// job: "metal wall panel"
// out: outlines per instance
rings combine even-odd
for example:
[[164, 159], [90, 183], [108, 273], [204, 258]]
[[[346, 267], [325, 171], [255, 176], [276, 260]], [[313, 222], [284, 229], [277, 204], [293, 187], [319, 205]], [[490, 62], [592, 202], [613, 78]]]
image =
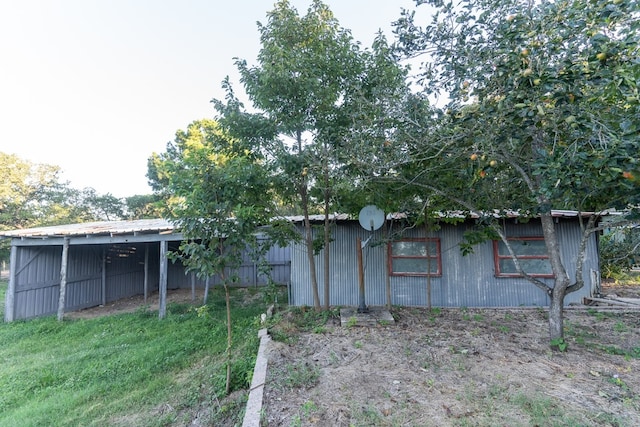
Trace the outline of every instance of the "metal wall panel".
[[[438, 307], [494, 307], [547, 306], [549, 302], [546, 293], [522, 278], [495, 277], [492, 243], [488, 242], [475, 246], [473, 254], [463, 256], [459, 248], [464, 232], [474, 226], [473, 221], [457, 225], [441, 224], [439, 230], [432, 232], [429, 236], [441, 238], [442, 276], [431, 278], [431, 305]], [[361, 228], [357, 222], [342, 222], [332, 230], [334, 239], [330, 248], [331, 305], [358, 306], [358, 284], [355, 241], [359, 235], [364, 241], [370, 234]], [[363, 251], [365, 271], [366, 304], [375, 306], [386, 304], [385, 282], [387, 273], [386, 244], [381, 244], [382, 232], [376, 231]], [[292, 263], [290, 303], [294, 305], [314, 305], [308, 263], [304, 245], [298, 243], [291, 248]], [[425, 306], [427, 302], [427, 277], [391, 276], [392, 305]], [[577, 222], [573, 220], [559, 219], [558, 229], [563, 259], [573, 277], [580, 233]], [[598, 256], [595, 236], [590, 237], [584, 268], [586, 284], [581, 291], [567, 295], [566, 304], [578, 302], [591, 293], [590, 270], [598, 270]], [[517, 225], [512, 219], [504, 225], [509, 236], [540, 236], [542, 232], [539, 220]], [[321, 303], [323, 296], [322, 252], [315, 257]], [[425, 237], [424, 229], [411, 229], [403, 233], [405, 237]], [[553, 279], [541, 279], [551, 285]]]
[[[284, 247], [274, 246], [264, 255], [264, 262], [268, 265], [261, 267], [259, 262], [253, 262], [247, 252], [243, 255], [242, 264], [237, 272], [239, 279], [238, 286], [265, 286], [269, 284], [269, 277], [274, 282], [281, 285], [288, 285], [290, 281], [291, 270], [290, 247]], [[168, 280], [170, 289], [183, 288], [191, 288], [191, 277], [185, 272], [185, 268], [179, 263], [169, 263]], [[210, 278], [210, 286], [221, 285], [221, 278], [217, 275]], [[205, 284], [205, 279], [196, 278], [196, 287], [203, 288]], [[263, 271], [265, 267], [268, 272]]]
[[[150, 295], [158, 291], [159, 277], [159, 243], [72, 245], [69, 249], [65, 311], [72, 311], [102, 304], [103, 257], [105, 257], [105, 296], [107, 302], [144, 293], [144, 273], [145, 251], [148, 251], [148, 288]], [[16, 246], [16, 263], [11, 267], [15, 272], [14, 319], [23, 319], [46, 315], [51, 315], [57, 313], [60, 288], [60, 274], [62, 247], [54, 245], [46, 246], [34, 246]], [[272, 247], [265, 257], [270, 266], [272, 280], [280, 284], [288, 284], [290, 276], [290, 248]], [[239, 273], [241, 286], [263, 286], [269, 283], [268, 276], [260, 272], [259, 266], [245, 255]], [[168, 289], [191, 288], [191, 280], [180, 263], [170, 263], [168, 267]], [[199, 287], [204, 287], [205, 281], [197, 279], [195, 284]], [[170, 248], [176, 250], [179, 242], [171, 242]], [[212, 286], [221, 281], [215, 276], [211, 281]]]
[[102, 302], [102, 253], [99, 247], [87, 245], [88, 246], [71, 246], [69, 249], [69, 259], [67, 277], [67, 288], [65, 296], [65, 311], [72, 311], [101, 304]]

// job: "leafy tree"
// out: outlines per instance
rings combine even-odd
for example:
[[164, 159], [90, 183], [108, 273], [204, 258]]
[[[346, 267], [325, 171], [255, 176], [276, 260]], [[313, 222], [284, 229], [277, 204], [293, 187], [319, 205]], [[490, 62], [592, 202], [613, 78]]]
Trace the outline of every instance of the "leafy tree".
[[632, 270], [634, 266], [640, 265], [640, 228], [636, 225], [634, 226], [614, 229], [600, 239], [601, 261], [603, 273], [603, 277], [608, 278], [617, 279], [623, 277]]
[[13, 155], [0, 152], [0, 169], [3, 180], [0, 184], [0, 223], [4, 230], [25, 228], [37, 223], [44, 210], [45, 203], [49, 195], [58, 187], [60, 169], [54, 165], [36, 164]]
[[[60, 167], [51, 165], [34, 163], [16, 156], [0, 152], [0, 173], [5, 179], [0, 185], [0, 230], [20, 229], [34, 227], [86, 222], [90, 221], [123, 219], [124, 207], [123, 201], [110, 194], [99, 195], [94, 188], [75, 189], [68, 183], [60, 180]], [[0, 259], [8, 259], [9, 241], [0, 243]]]
[[[580, 289], [584, 283], [582, 268], [588, 235], [598, 230], [597, 219], [608, 208], [631, 209], [640, 202], [637, 182], [640, 120], [638, 84], [640, 77], [638, 42], [639, 6], [635, 0], [597, 1], [570, 0], [533, 2], [518, 0], [463, 0], [457, 1], [417, 1], [431, 5], [435, 10], [432, 21], [423, 27], [416, 23], [415, 12], [406, 11], [396, 24], [399, 51], [409, 56], [422, 56], [425, 60], [420, 79], [426, 96], [447, 96], [448, 103], [437, 115], [433, 127], [405, 136], [412, 141], [411, 161], [398, 166], [398, 178], [453, 201], [464, 209], [477, 212], [511, 209], [540, 218], [554, 278], [552, 287], [525, 273], [514, 255], [514, 263], [519, 273], [550, 297], [549, 331], [552, 347], [563, 341], [563, 304], [566, 294]], [[551, 208], [567, 208], [594, 213], [584, 218], [575, 279], [571, 279], [561, 257], [556, 227], [551, 214]], [[508, 245], [504, 231], [494, 220], [486, 218], [493, 231], [483, 237], [498, 236]]]
[[[265, 25], [259, 24], [261, 46], [257, 66], [249, 66], [245, 60], [236, 60], [244, 87], [258, 114], [246, 115], [237, 124], [261, 123], [256, 129], [272, 137], [260, 139], [264, 151], [274, 162], [281, 177], [279, 190], [284, 202], [296, 201], [304, 215], [304, 235], [315, 308], [321, 308], [314, 255], [322, 248], [324, 255], [324, 307], [329, 308], [329, 257], [331, 237], [330, 212], [335, 210], [337, 198], [350, 180], [344, 173], [359, 155], [355, 145], [375, 146], [384, 142], [385, 117], [381, 114], [388, 108], [388, 96], [405, 88], [403, 70], [399, 67], [383, 36], [379, 35], [371, 51], [363, 51], [353, 39], [349, 31], [341, 27], [329, 8], [319, 0], [314, 0], [303, 17], [285, 0], [277, 2]], [[323, 234], [316, 239], [308, 216], [316, 210], [324, 213]], [[218, 103], [219, 111], [237, 112], [237, 102], [232, 102], [226, 106]]]
[[[204, 278], [219, 275], [225, 290], [227, 314], [227, 368], [226, 391], [229, 394], [231, 383], [231, 356], [232, 336], [229, 285], [237, 280], [237, 268], [241, 265], [244, 251], [248, 250], [256, 260], [275, 242], [284, 246], [288, 228], [272, 219], [274, 202], [270, 171], [265, 168], [260, 155], [241, 141], [231, 138], [212, 120], [200, 120], [190, 124], [186, 131], [178, 130], [175, 141], [168, 144], [166, 152], [153, 155], [150, 160], [149, 176], [154, 187], [168, 198], [170, 217], [181, 231], [184, 237], [177, 252], [170, 254], [175, 259], [180, 259], [189, 270]], [[268, 239], [258, 239], [259, 231]]]
[[149, 195], [136, 195], [125, 198], [125, 202], [126, 218], [131, 220], [138, 219], [150, 219], [162, 217], [162, 205], [161, 198], [153, 193]]

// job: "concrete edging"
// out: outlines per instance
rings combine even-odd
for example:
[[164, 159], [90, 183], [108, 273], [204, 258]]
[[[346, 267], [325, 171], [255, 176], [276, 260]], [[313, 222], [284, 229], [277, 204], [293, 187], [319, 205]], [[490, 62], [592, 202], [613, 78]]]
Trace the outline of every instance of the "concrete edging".
[[250, 389], [249, 396], [247, 403], [244, 417], [242, 427], [259, 427], [262, 413], [263, 395], [266, 378], [268, 360], [266, 350], [271, 339], [268, 333], [267, 329], [262, 329], [257, 333], [260, 338], [260, 343]]

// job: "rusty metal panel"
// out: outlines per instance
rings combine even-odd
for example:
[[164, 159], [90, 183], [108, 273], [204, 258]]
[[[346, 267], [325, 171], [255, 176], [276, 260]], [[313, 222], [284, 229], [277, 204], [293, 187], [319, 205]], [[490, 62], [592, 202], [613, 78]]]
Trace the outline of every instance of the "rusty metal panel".
[[[441, 224], [438, 230], [431, 233], [430, 237], [440, 238], [442, 269], [442, 276], [431, 276], [431, 305], [437, 307], [496, 307], [547, 306], [549, 302], [546, 293], [522, 278], [497, 277], [494, 270], [493, 249], [491, 241], [475, 246], [473, 254], [463, 256], [459, 247], [465, 231], [474, 227], [473, 220], [457, 225]], [[358, 235], [364, 240], [370, 235], [355, 222], [342, 222], [332, 230], [333, 241], [330, 248], [331, 268], [331, 305], [358, 306], [358, 286], [355, 241]], [[376, 231], [364, 251], [366, 305], [384, 305], [386, 301], [385, 283], [387, 273], [386, 244], [382, 242], [380, 231]], [[292, 262], [290, 303], [294, 305], [314, 305], [307, 257], [304, 246], [298, 243], [292, 247]], [[428, 300], [427, 291], [427, 278], [423, 276], [391, 276], [392, 305], [425, 306]], [[561, 217], [558, 227], [563, 259], [572, 276], [580, 234], [577, 221]], [[504, 222], [509, 236], [538, 236], [542, 234], [540, 222], [516, 223], [514, 219]], [[589, 242], [584, 268], [586, 281], [590, 280], [590, 270], [598, 270], [598, 259], [595, 235]], [[322, 252], [315, 256], [320, 297], [322, 303], [323, 291]], [[591, 291], [587, 283], [582, 290], [567, 296], [566, 303], [578, 302]], [[404, 231], [403, 237], [425, 237], [424, 228]], [[541, 279], [551, 286], [553, 279]]]
[[[365, 300], [367, 305], [384, 305], [386, 301], [385, 283], [383, 279], [386, 270], [385, 263], [385, 253], [380, 244], [382, 234], [380, 230], [371, 233], [350, 221], [347, 225], [333, 226], [331, 231], [332, 241], [329, 248], [330, 260], [330, 305], [358, 305], [359, 299], [359, 287], [356, 258], [357, 242], [359, 236], [363, 242], [371, 237], [363, 249], [363, 264], [365, 280]], [[302, 242], [291, 246], [291, 287], [290, 304], [299, 305], [314, 305], [306, 247]], [[324, 250], [315, 256], [316, 274], [318, 282], [318, 290], [321, 304], [324, 304], [324, 275], [323, 264]]]

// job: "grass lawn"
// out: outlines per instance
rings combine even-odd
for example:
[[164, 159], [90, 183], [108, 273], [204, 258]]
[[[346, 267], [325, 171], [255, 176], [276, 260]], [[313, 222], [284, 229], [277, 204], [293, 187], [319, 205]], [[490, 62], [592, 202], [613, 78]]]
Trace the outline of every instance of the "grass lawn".
[[[195, 415], [206, 424], [216, 425], [231, 418], [241, 420], [247, 393], [237, 392], [233, 402], [223, 399], [225, 378], [224, 357], [226, 338], [224, 295], [221, 289], [214, 289], [206, 310], [197, 310], [189, 305], [169, 304], [167, 318], [159, 320], [156, 313], [140, 308], [136, 313], [107, 316], [93, 319], [58, 321], [52, 317], [0, 324], [0, 426], [77, 426], [130, 425], [143, 426], [187, 425]], [[259, 314], [265, 311], [265, 299], [259, 290], [234, 289], [232, 293], [233, 305], [234, 348], [232, 390], [248, 389], [258, 346]], [[0, 283], [0, 296], [3, 306], [7, 282]]]

